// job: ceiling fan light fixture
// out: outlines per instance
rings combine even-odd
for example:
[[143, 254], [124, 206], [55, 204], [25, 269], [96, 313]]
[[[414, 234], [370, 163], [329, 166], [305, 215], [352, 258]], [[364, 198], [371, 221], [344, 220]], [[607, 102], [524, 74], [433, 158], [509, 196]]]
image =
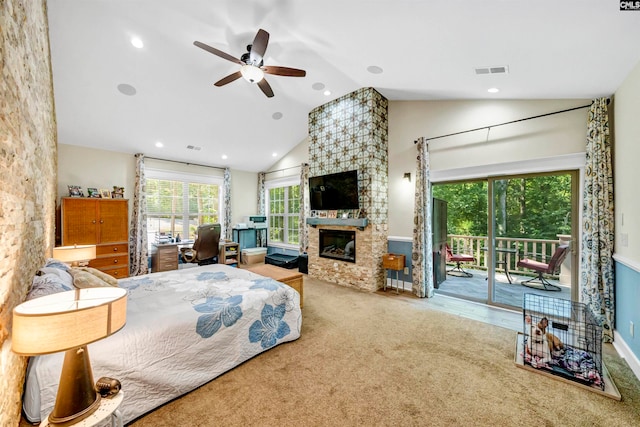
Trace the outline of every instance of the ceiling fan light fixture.
[[245, 80], [251, 83], [257, 83], [261, 81], [264, 77], [264, 72], [260, 68], [249, 64], [247, 64], [242, 66], [240, 71], [242, 75]]

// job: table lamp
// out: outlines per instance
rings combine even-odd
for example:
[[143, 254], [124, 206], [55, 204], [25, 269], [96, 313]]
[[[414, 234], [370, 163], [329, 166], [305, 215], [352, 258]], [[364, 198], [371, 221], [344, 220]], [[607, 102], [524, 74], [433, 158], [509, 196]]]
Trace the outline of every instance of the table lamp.
[[116, 332], [124, 326], [126, 321], [127, 291], [113, 286], [81, 289], [53, 294], [27, 301], [14, 308], [13, 317], [12, 350], [17, 354], [30, 356], [66, 351], [54, 408], [49, 417], [50, 426], [68, 426], [88, 417], [100, 406], [100, 396], [95, 387], [87, 346]]
[[53, 250], [53, 257], [58, 260], [69, 263], [74, 267], [79, 266], [79, 262], [88, 261], [96, 258], [96, 245], [75, 245], [73, 246], [67, 246], [55, 247]]

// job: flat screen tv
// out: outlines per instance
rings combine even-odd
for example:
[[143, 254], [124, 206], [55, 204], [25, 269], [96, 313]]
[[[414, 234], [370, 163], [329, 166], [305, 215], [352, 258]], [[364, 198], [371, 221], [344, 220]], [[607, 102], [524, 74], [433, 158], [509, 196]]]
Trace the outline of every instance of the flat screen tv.
[[318, 176], [309, 178], [310, 206], [310, 210], [336, 210], [359, 209], [358, 174], [356, 170]]

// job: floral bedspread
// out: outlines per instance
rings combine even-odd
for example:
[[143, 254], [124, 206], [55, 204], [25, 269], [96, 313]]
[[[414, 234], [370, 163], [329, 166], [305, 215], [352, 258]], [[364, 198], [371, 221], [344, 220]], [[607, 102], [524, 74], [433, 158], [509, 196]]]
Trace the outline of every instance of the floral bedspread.
[[[88, 346], [95, 380], [103, 376], [120, 379], [125, 398], [121, 408], [125, 424], [162, 404], [194, 389], [256, 355], [281, 343], [294, 340], [300, 336], [301, 316], [298, 293], [289, 286], [247, 271], [218, 264], [121, 279], [118, 285], [128, 290], [127, 322], [124, 328], [110, 337]], [[25, 403], [39, 404], [41, 419], [52, 410], [55, 400], [63, 353], [32, 358], [28, 373]]]

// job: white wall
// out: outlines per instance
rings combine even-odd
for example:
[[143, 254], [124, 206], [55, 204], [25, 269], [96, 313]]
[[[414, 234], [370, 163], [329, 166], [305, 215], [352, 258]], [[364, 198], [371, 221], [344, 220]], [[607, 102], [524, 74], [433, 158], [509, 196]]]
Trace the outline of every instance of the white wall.
[[[619, 255], [640, 265], [640, 201], [637, 188], [640, 179], [640, 166], [638, 162], [640, 158], [640, 121], [638, 115], [640, 111], [640, 62], [629, 75], [615, 93], [614, 112], [615, 133], [614, 138], [614, 163], [615, 183], [614, 194], [616, 241], [615, 240], [616, 255]], [[624, 246], [621, 238], [624, 233], [628, 236], [628, 243]]]
[[125, 198], [132, 199], [135, 182], [135, 160], [134, 155], [84, 147], [62, 144], [58, 144], [58, 165], [57, 204], [61, 203], [59, 198], [68, 196], [68, 185], [80, 185], [87, 197], [87, 187], [113, 189], [113, 185], [125, 187]]
[[[308, 162], [309, 142], [309, 138], [307, 137], [266, 171], [265, 181], [277, 179], [293, 175], [299, 175], [300, 171], [299, 166], [304, 162]], [[272, 174], [267, 172], [272, 171]]]
[[[131, 154], [63, 144], [58, 144], [58, 204], [61, 197], [68, 195], [67, 185], [80, 185], [86, 194], [86, 187], [105, 188], [111, 189], [115, 185], [125, 187], [125, 198], [132, 200], [135, 181], [135, 157]], [[244, 216], [255, 213], [257, 208], [257, 174], [250, 172], [231, 170], [232, 225], [242, 221]], [[174, 162], [160, 161], [146, 158], [145, 166], [151, 168], [160, 168], [174, 171], [208, 175], [223, 176], [223, 170]], [[129, 203], [130, 211], [133, 203]]]
[[231, 175], [232, 213], [232, 225], [241, 222], [245, 222], [243, 217], [250, 215], [254, 215], [258, 213], [257, 204], [257, 173], [251, 172], [232, 170]]
[[[414, 142], [418, 137], [433, 137], [497, 124], [590, 104], [591, 100], [503, 100], [497, 101], [476, 100], [472, 101], [393, 101], [389, 103], [389, 236], [412, 237], [414, 179], [408, 186], [402, 179], [405, 172], [410, 172], [414, 178], [416, 167], [416, 150]], [[429, 145], [431, 170], [435, 173], [455, 169], [556, 157], [584, 152], [588, 108], [578, 110], [494, 128], [431, 141]]]

